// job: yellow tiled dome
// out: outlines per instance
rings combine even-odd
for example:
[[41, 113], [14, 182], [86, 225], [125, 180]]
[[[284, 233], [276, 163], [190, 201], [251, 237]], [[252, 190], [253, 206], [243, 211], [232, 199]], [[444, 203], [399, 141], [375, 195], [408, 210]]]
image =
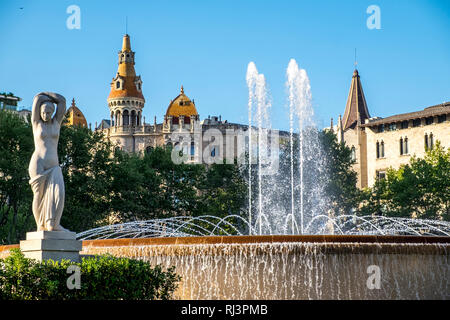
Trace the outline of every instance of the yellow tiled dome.
[[196, 111], [195, 103], [188, 98], [184, 93], [184, 89], [181, 85], [181, 91], [179, 95], [170, 103], [166, 112], [166, 116], [172, 116], [175, 124], [180, 116], [185, 116], [184, 122], [189, 124], [190, 120], [190, 116], [195, 115], [193, 116], [198, 116], [197, 109]]
[[74, 126], [80, 126], [87, 127], [87, 123], [86, 119], [81, 111], [75, 104], [75, 98], [74, 100], [73, 98], [71, 107], [67, 110], [66, 115], [68, 119], [68, 124]]

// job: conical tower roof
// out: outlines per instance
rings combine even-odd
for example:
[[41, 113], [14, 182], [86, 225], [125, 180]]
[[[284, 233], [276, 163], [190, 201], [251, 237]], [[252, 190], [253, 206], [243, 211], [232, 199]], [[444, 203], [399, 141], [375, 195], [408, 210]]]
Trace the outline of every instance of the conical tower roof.
[[135, 67], [134, 69], [135, 62], [134, 57], [135, 53], [131, 50], [130, 37], [127, 33], [123, 36], [122, 49], [119, 53], [119, 61], [118, 70], [116, 75], [111, 84], [111, 90], [108, 99], [112, 98], [127, 97], [132, 97], [144, 99], [141, 86], [142, 82], [140, 76], [136, 76]]
[[359, 75], [358, 70], [355, 69], [353, 75], [351, 83], [350, 89], [342, 122], [343, 129], [344, 131], [350, 128], [354, 128], [358, 124], [364, 124], [366, 119], [370, 118], [370, 115], [367, 106], [364, 94]]

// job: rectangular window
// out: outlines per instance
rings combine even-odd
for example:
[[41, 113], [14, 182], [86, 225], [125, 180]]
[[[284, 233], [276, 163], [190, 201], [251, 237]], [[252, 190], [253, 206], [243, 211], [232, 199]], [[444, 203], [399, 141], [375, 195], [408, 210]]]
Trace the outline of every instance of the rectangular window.
[[385, 131], [384, 124], [380, 124], [378, 127], [378, 132], [384, 132]]
[[389, 131], [395, 131], [396, 129], [396, 123], [390, 123], [389, 126]]
[[433, 124], [434, 120], [434, 118], [432, 117], [427, 117], [425, 123], [426, 121], [426, 125], [428, 125]]
[[421, 124], [421, 119], [414, 119], [413, 122], [413, 127], [419, 127]]
[[408, 121], [406, 120], [407, 121], [402, 121], [401, 124], [401, 129], [407, 129], [408, 127]]
[[409, 153], [408, 146], [408, 139], [406, 136], [403, 140], [403, 138], [400, 139], [400, 155], [407, 155]]
[[424, 139], [424, 143], [425, 149], [426, 151], [433, 148], [434, 141], [432, 132], [428, 135], [429, 134], [425, 134]]
[[399, 148], [400, 152], [400, 155], [403, 155], [404, 154], [403, 143], [403, 138], [401, 138], [400, 141], [400, 146], [399, 144], [400, 150]]
[[351, 159], [352, 161], [356, 161], [356, 150], [354, 146], [352, 146], [351, 151]]
[[379, 159], [380, 157], [380, 145], [378, 141], [376, 144], [376, 158]]
[[386, 177], [386, 172], [384, 171], [378, 171], [376, 172], [377, 178], [378, 179], [385, 179]]
[[438, 116], [438, 123], [442, 123], [446, 121], [446, 116], [445, 114], [443, 115]]

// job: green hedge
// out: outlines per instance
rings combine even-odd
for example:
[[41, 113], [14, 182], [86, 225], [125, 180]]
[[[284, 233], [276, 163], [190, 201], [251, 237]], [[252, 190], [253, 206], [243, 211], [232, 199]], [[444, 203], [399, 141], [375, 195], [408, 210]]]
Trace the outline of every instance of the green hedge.
[[[0, 260], [0, 300], [12, 299], [27, 300], [55, 300], [84, 299], [95, 300], [118, 299], [171, 299], [174, 291], [181, 278], [174, 273], [174, 267], [164, 272], [160, 266], [153, 267], [148, 263], [143, 261], [125, 258], [118, 258], [108, 255], [83, 258], [80, 264], [65, 260], [58, 262], [50, 260], [43, 262], [25, 258], [19, 249], [12, 249], [9, 257]], [[73, 272], [67, 273], [69, 265], [77, 265], [80, 269], [80, 288], [69, 289], [67, 283], [69, 277], [73, 276]]]

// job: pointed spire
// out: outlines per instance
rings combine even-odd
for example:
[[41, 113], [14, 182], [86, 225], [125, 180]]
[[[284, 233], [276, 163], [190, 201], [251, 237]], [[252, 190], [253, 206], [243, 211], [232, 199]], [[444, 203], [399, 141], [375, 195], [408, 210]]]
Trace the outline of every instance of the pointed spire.
[[184, 94], [184, 88], [182, 84], [181, 87], [181, 92], [179, 93]]
[[341, 114], [339, 114], [337, 128], [337, 133], [338, 141], [340, 144], [343, 140], [343, 133], [342, 122], [342, 118]]
[[342, 122], [342, 128], [344, 131], [357, 125], [365, 123], [365, 119], [371, 118], [367, 106], [358, 71], [356, 68], [353, 73], [350, 89]]
[[125, 34], [123, 38], [122, 50], [118, 52], [119, 56], [119, 60], [118, 75], [125, 77], [131, 77], [133, 82], [136, 75], [134, 65], [135, 64], [134, 57], [135, 53], [131, 50], [130, 37], [128, 34]]
[[72, 100], [72, 102], [71, 106], [74, 107], [76, 106], [74, 97]]
[[130, 52], [131, 50], [130, 38], [128, 34], [125, 34], [123, 38], [122, 51], [125, 52]]
[[107, 99], [121, 97], [130, 97], [139, 98], [145, 101], [142, 92], [142, 81], [140, 76], [136, 76], [135, 67], [135, 52], [131, 51], [130, 37], [127, 33], [123, 37], [122, 50], [118, 52], [118, 69], [116, 74], [111, 83], [111, 91]]

